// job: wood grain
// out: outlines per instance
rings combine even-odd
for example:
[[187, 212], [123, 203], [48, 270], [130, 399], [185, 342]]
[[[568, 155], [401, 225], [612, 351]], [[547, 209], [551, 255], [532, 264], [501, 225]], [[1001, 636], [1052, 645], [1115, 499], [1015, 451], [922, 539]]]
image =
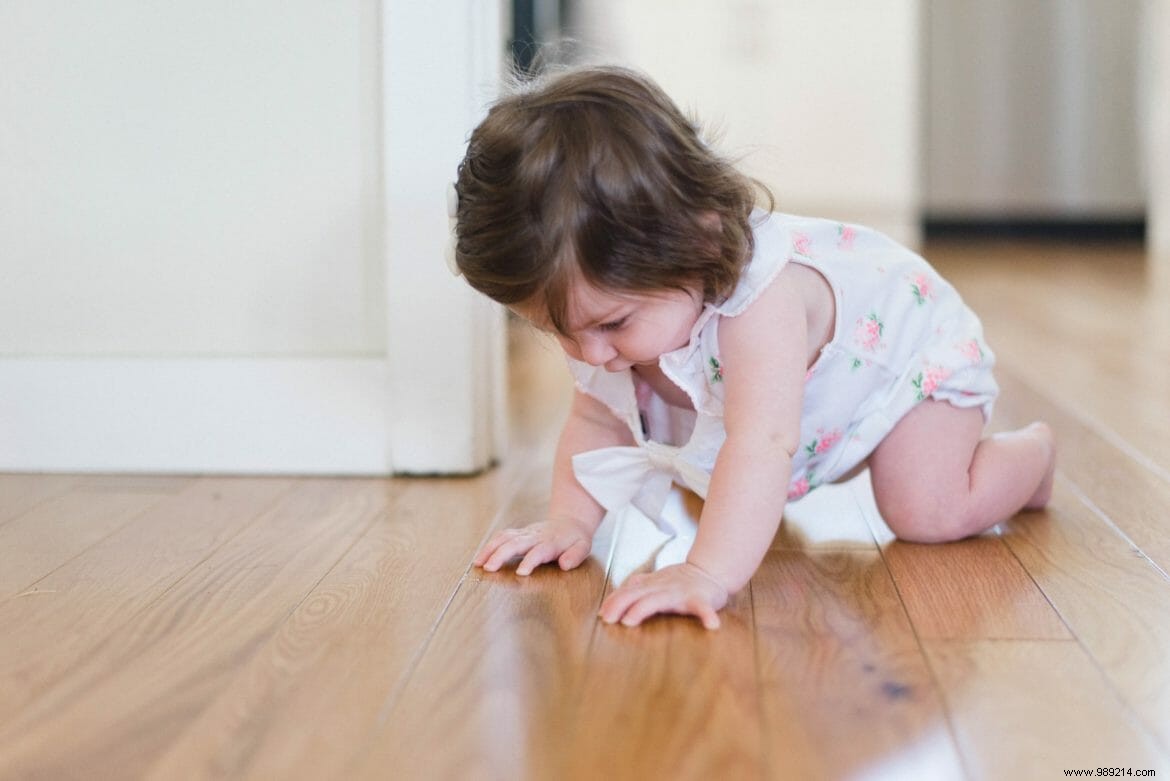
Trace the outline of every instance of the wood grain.
[[1126, 540], [1118, 535], [1110, 522], [1065, 479], [1057, 480], [1054, 501], [1043, 518], [1021, 518], [1004, 525], [1003, 538], [1090, 655], [1106, 681], [1150, 733], [1157, 736], [1164, 752], [1170, 752], [1170, 580]]
[[1168, 766], [1166, 757], [1117, 699], [1081, 646], [1069, 641], [1006, 641], [928, 642], [929, 659], [945, 693], [946, 702], [968, 773], [973, 778], [1064, 778], [1064, 770], [1115, 767], [1155, 770], [1162, 776]]
[[[882, 547], [882, 554], [917, 636], [922, 639], [998, 638], [1069, 639], [1070, 635], [1060, 618], [1025, 570], [996, 534], [990, 532], [982, 536], [945, 544], [927, 545], [888, 540]], [[854, 493], [858, 514], [872, 524], [876, 537], [886, 540], [889, 532], [882, 520], [867, 482], [857, 482]], [[1034, 513], [1020, 516], [1022, 523]]]
[[894, 542], [885, 548], [883, 554], [918, 636], [924, 639], [951, 639], [970, 638], [993, 639], [1070, 639], [1070, 633], [1029, 575], [998, 537], [993, 535], [950, 543], [945, 547]]
[[745, 590], [735, 597], [721, 615], [723, 624], [717, 632], [706, 631], [696, 620], [656, 616], [638, 628], [600, 625], [591, 648], [580, 694], [573, 708], [572, 733], [564, 753], [573, 760], [569, 777], [635, 779], [658, 777], [677, 779], [756, 778], [763, 773], [763, 739], [750, 596]]
[[[389, 486], [383, 481], [323, 480], [303, 480], [261, 519], [219, 549], [69, 671], [68, 675], [52, 682], [12, 720], [0, 727], [0, 774], [15, 777], [139, 777], [195, 716], [233, 679], [236, 667], [267, 639], [387, 506]], [[68, 749], [62, 751], [61, 736], [69, 736]]]
[[1011, 426], [1036, 418], [1045, 418], [1055, 430], [1058, 443], [1058, 468], [1164, 573], [1170, 572], [1170, 482], [1124, 450], [1119, 448], [1083, 420], [1022, 381], [1012, 371], [1002, 371], [1000, 380], [1005, 396], [999, 406], [1001, 424]]
[[70, 475], [0, 474], [0, 526], [25, 513], [39, 504], [67, 493], [77, 482], [77, 478]]
[[36, 582], [130, 522], [147, 509], [163, 500], [167, 494], [139, 491], [90, 491], [71, 492], [40, 503], [0, 526], [0, 601], [27, 591], [34, 591]]
[[[463, 577], [468, 563], [501, 501], [506, 475], [496, 472], [485, 476], [451, 481], [422, 480], [398, 481], [393, 502], [271, 637], [241, 668], [235, 678], [152, 766], [148, 778], [339, 778], [370, 737], [420, 654]], [[327, 720], [306, 718], [306, 714], [331, 714]], [[432, 533], [439, 524], [444, 528], [441, 536]]]
[[[418, 663], [402, 686], [386, 701], [377, 730], [370, 737], [366, 752], [345, 774], [353, 778], [384, 778], [391, 772], [407, 777], [465, 778], [548, 777], [563, 759], [556, 748], [563, 737], [568, 708], [574, 700], [604, 578], [602, 566], [592, 558], [575, 570], [564, 573], [554, 566], [539, 567], [530, 577], [517, 577], [510, 566], [494, 574], [473, 568], [460, 584]], [[527, 481], [505, 507], [499, 519], [509, 526], [539, 518], [547, 501], [547, 483]]]
[[847, 778], [880, 769], [892, 777], [949, 778], [961, 776], [961, 769], [939, 696], [888, 571], [876, 550], [806, 554], [795, 551], [772, 551], [752, 582], [764, 727], [764, 749], [769, 778]]
[[191, 483], [187, 491], [167, 497], [103, 540], [41, 579], [33, 592], [0, 603], [0, 625], [21, 628], [0, 644], [0, 725], [14, 717], [19, 710], [115, 634], [125, 625], [264, 511], [293, 484], [286, 479], [210, 478]]
[[[721, 615], [722, 627], [710, 632], [692, 617], [657, 616], [634, 628], [596, 622], [577, 701], [571, 706], [568, 737], [562, 752], [573, 760], [568, 775], [572, 778], [640, 779], [649, 777], [700, 779], [716, 777], [757, 778], [763, 773], [761, 712], [758, 691], [750, 587], [733, 596]], [[646, 572], [685, 559], [686, 547], [672, 548], [648, 519], [633, 510], [621, 517], [611, 553], [606, 595], [633, 573]], [[696, 523], [703, 505], [693, 494], [680, 493], [681, 502], [666, 513], [677, 524], [685, 517]]]

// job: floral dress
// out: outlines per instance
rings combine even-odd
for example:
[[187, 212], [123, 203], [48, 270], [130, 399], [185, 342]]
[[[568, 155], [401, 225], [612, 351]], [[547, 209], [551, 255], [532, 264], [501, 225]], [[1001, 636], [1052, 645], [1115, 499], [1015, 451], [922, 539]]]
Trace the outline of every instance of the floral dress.
[[721, 320], [744, 313], [790, 261], [813, 268], [826, 279], [833, 291], [836, 307], [833, 335], [807, 372], [801, 419], [801, 445], [794, 456], [788, 498], [796, 501], [819, 485], [841, 478], [863, 462], [903, 416], [928, 397], [963, 407], [979, 407], [989, 420], [998, 388], [992, 375], [994, 356], [984, 341], [979, 319], [925, 260], [881, 234], [866, 228], [811, 218], [756, 212], [753, 216], [755, 251], [732, 294], [724, 301], [704, 307], [685, 346], [659, 357], [660, 369], [691, 399], [693, 411], [669, 406], [628, 370], [612, 373], [569, 358], [570, 369], [580, 390], [602, 402], [629, 427], [636, 446], [603, 448], [574, 456], [575, 477], [607, 510], [615, 511], [631, 503], [655, 521], [675, 481], [704, 497], [715, 461], [726, 435], [723, 426], [723, 364], [717, 339]]

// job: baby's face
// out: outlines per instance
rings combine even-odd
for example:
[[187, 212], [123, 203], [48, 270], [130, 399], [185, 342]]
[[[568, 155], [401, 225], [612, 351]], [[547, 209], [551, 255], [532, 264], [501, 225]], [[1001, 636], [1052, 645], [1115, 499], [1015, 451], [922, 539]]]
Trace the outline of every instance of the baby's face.
[[[651, 294], [611, 293], [580, 284], [574, 289], [569, 306], [569, 335], [555, 334], [566, 353], [572, 358], [616, 372], [641, 364], [656, 364], [661, 355], [687, 345], [693, 328], [703, 308], [702, 297], [695, 291], [669, 290]], [[542, 304], [513, 305], [512, 310], [543, 330], [550, 330]]]

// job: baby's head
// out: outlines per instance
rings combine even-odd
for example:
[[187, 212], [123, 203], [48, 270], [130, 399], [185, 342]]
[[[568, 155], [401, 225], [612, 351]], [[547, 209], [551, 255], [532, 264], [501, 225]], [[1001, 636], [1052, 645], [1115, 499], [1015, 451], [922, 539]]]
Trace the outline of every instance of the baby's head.
[[459, 167], [456, 262], [471, 286], [504, 305], [539, 305], [553, 328], [566, 334], [571, 288], [580, 284], [613, 293], [650, 294], [674, 290], [692, 291], [712, 303], [731, 293], [753, 249], [749, 221], [755, 198], [754, 183], [702, 143], [695, 127], [652, 81], [632, 71], [609, 67], [571, 70], [529, 82], [495, 104], [471, 136], [466, 156]]

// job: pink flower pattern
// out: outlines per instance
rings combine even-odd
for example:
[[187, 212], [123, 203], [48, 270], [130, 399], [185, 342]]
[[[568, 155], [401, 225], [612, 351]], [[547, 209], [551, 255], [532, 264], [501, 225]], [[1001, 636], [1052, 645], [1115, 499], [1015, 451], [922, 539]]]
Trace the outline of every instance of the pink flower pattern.
[[794, 253], [808, 257], [811, 257], [810, 251], [811, 243], [811, 237], [805, 233], [797, 232], [793, 234], [792, 243]]
[[911, 290], [919, 306], [926, 304], [929, 299], [933, 298], [933, 281], [925, 274], [919, 274], [914, 276], [910, 280]]
[[884, 329], [884, 324], [879, 316], [875, 313], [871, 312], [868, 316], [857, 321], [855, 333], [855, 340], [861, 348], [869, 352], [876, 352], [885, 346], [882, 340]]
[[844, 251], [852, 251], [854, 248], [854, 242], [856, 238], [856, 231], [852, 226], [841, 224], [838, 228], [838, 238], [837, 247]]
[[838, 429], [834, 429], [826, 433], [823, 429], [818, 429], [818, 436], [811, 441], [805, 448], [806, 453], [810, 456], [820, 455], [828, 451], [841, 440], [843, 435], [842, 431]]
[[977, 340], [971, 339], [959, 345], [959, 350], [964, 357], [972, 364], [978, 364], [983, 362], [985, 356]]
[[811, 490], [812, 486], [808, 477], [805, 477], [791, 484], [787, 496], [787, 501], [794, 501], [804, 496]]
[[920, 372], [912, 383], [917, 390], [917, 401], [923, 401], [931, 396], [934, 392], [950, 375], [950, 371], [942, 367], [930, 367], [925, 372]]

